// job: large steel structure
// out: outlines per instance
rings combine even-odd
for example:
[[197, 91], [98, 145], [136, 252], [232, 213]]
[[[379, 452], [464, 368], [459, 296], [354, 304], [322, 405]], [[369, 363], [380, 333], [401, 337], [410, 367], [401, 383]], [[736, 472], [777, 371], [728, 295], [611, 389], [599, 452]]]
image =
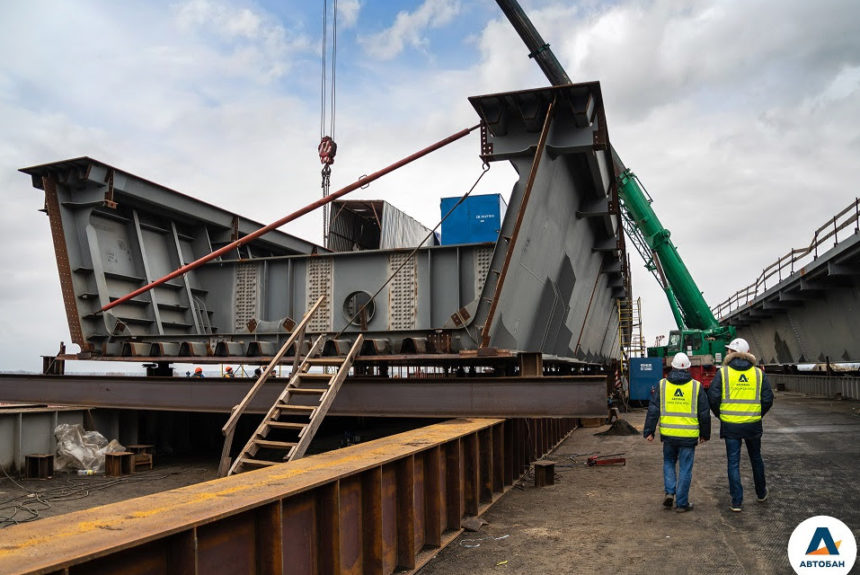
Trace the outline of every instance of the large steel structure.
[[[341, 333], [326, 352], [335, 355], [362, 330], [366, 337], [364, 353], [452, 353], [487, 348], [543, 353], [590, 363], [604, 363], [616, 354], [618, 321], [615, 300], [627, 294], [627, 269], [607, 127], [599, 83], [587, 83], [474, 97], [470, 100], [481, 121], [481, 156], [485, 162], [509, 160], [521, 177], [514, 187], [498, 241], [494, 244], [423, 247], [413, 256], [406, 249], [333, 252], [275, 230], [257, 238], [258, 224], [87, 157], [22, 169], [44, 193], [72, 340], [81, 347], [80, 358], [151, 358], [163, 361], [193, 358], [269, 357], [288, 336], [296, 320], [322, 294], [327, 299], [307, 331]], [[125, 301], [120, 298], [167, 273], [229, 245], [234, 246], [208, 262]], [[349, 322], [356, 298], [364, 303], [399, 268], [396, 278], [369, 304], [366, 322]]]

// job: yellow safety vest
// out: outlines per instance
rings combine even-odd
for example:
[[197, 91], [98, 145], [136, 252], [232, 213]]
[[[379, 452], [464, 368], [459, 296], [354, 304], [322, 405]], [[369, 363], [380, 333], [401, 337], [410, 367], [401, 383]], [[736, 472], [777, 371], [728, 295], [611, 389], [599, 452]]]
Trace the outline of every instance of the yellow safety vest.
[[761, 393], [762, 373], [759, 368], [754, 367], [741, 371], [726, 366], [722, 368], [722, 396], [720, 408], [720, 420], [729, 423], [751, 423], [761, 420]]
[[661, 435], [666, 437], [699, 438], [698, 409], [698, 396], [701, 390], [701, 385], [699, 381], [692, 379], [685, 384], [668, 386], [666, 379], [661, 379], [660, 384], [661, 412], [659, 425]]

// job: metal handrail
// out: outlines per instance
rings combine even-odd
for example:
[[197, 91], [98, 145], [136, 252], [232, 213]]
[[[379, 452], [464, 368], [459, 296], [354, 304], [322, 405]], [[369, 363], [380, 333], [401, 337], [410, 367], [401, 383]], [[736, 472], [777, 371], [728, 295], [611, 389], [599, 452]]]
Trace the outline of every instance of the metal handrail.
[[712, 308], [714, 315], [720, 319], [749, 304], [768, 289], [768, 280], [771, 280], [771, 287], [795, 274], [806, 264], [818, 258], [819, 254], [819, 248], [826, 242], [832, 238], [834, 247], [839, 244], [839, 232], [854, 225], [853, 234], [860, 233], [860, 198], [856, 198], [853, 202], [816, 230], [809, 245], [802, 248], [795, 248], [764, 269], [755, 282], [739, 290], [729, 298]]

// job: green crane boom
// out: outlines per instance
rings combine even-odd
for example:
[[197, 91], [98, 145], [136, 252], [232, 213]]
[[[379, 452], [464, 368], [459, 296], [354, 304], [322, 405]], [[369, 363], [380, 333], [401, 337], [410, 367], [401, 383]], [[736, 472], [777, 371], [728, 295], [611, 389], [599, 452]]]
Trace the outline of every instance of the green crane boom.
[[612, 150], [618, 173], [618, 195], [625, 211], [625, 216], [630, 218], [652, 254], [650, 258], [643, 256], [649, 269], [655, 269], [668, 299], [679, 328], [686, 329], [710, 330], [720, 328], [719, 323], [714, 316], [670, 238], [670, 231], [663, 226], [651, 206], [651, 201], [637, 177], [626, 167]]
[[[691, 355], [703, 357], [700, 366], [707, 366], [707, 372], [698, 376], [703, 383], [709, 383], [714, 361], [718, 362], [725, 351], [725, 346], [736, 334], [734, 326], [721, 326], [714, 316], [671, 240], [669, 230], [662, 226], [651, 206], [651, 199], [635, 175], [627, 169], [613, 147], [612, 151], [622, 218], [626, 232], [645, 262], [645, 266], [656, 278], [665, 292], [679, 330], [671, 332], [667, 346], [648, 348], [649, 356], [665, 357], [675, 352], [684, 351]], [[530, 51], [529, 57], [535, 59], [552, 85], [565, 85], [571, 83], [570, 78], [516, 0], [496, 0], [498, 4]]]

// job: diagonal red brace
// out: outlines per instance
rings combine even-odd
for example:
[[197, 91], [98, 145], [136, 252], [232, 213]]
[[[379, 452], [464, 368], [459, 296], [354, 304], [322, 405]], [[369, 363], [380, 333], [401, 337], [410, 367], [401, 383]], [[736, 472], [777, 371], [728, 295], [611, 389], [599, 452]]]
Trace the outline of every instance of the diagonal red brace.
[[382, 176], [419, 158], [467, 135], [481, 125], [477, 125], [460, 131], [386, 167], [365, 177], [363, 177], [332, 194], [261, 228], [196, 260], [177, 269], [167, 275], [105, 305], [100, 311], [104, 312], [136, 296], [144, 293], [157, 286], [196, 268], [209, 261], [273, 230], [357, 189], [366, 185]]

